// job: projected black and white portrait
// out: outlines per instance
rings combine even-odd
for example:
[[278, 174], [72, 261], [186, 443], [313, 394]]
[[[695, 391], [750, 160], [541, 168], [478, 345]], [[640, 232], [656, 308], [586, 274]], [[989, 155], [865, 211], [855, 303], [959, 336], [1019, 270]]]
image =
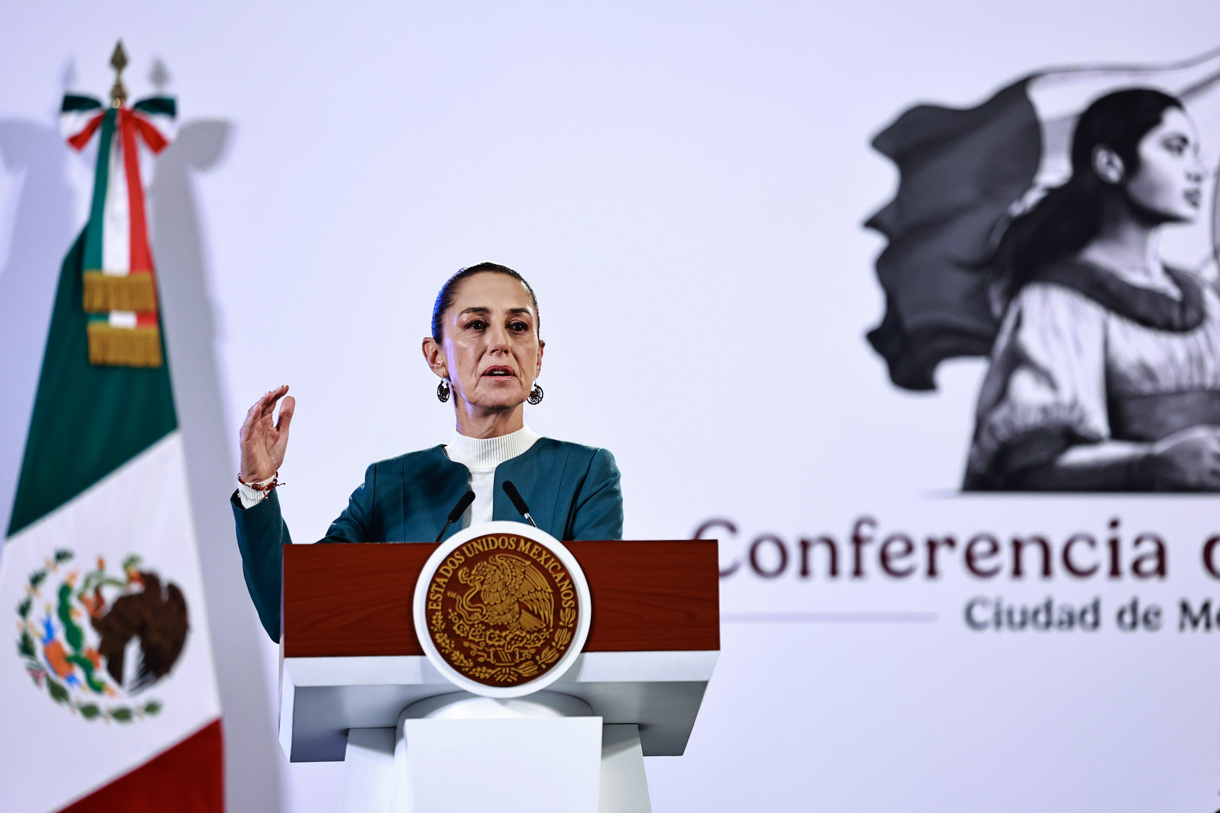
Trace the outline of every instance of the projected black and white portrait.
[[888, 299], [886, 316], [868, 339], [887, 362], [894, 384], [912, 390], [933, 389], [935, 366], [950, 356], [986, 355], [990, 363], [981, 385], [963, 484], [965, 490], [1120, 491], [1220, 490], [1220, 306], [1214, 234], [1214, 175], [1203, 148], [1219, 134], [1195, 120], [1196, 107], [1214, 106], [1220, 60], [1213, 55], [1166, 69], [1057, 71], [1033, 75], [1009, 86], [978, 107], [961, 110], [922, 106], [909, 110], [875, 139], [873, 146], [896, 163], [902, 176], [896, 197], [867, 223], [890, 241], [875, 265]]

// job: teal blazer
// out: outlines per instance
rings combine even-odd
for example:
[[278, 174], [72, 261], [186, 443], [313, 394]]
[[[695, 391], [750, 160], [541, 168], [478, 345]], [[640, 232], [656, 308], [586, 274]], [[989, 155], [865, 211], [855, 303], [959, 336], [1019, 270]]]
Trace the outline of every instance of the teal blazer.
[[[538, 527], [561, 541], [621, 539], [623, 518], [620, 473], [609, 451], [541, 437], [526, 452], [499, 465], [495, 471], [493, 520], [524, 521], [502, 489], [504, 481], [514, 482]], [[442, 445], [369, 465], [363, 484], [352, 493], [347, 507], [330, 526], [322, 542], [434, 542], [450, 511], [468, 488], [469, 469], [448, 459]], [[245, 580], [263, 626], [273, 641], [279, 641], [282, 579], [282, 546], [292, 543], [274, 490], [269, 497], [249, 509], [243, 508], [236, 492], [231, 497]], [[446, 538], [460, 531], [460, 523], [453, 523], [445, 534]]]

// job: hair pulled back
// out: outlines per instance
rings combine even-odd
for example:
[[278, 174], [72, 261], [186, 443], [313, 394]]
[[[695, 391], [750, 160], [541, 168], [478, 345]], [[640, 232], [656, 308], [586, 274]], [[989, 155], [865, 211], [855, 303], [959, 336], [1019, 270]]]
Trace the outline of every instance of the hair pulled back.
[[1162, 122], [1165, 111], [1172, 108], [1183, 109], [1181, 101], [1159, 90], [1140, 88], [1114, 92], [1097, 99], [1079, 117], [1073, 135], [1070, 158], [1072, 174], [1067, 182], [1050, 190], [1031, 210], [1013, 219], [996, 249], [994, 267], [1007, 298], [1011, 298], [1046, 265], [1081, 250], [1101, 232], [1103, 197], [1111, 186], [1099, 177], [1093, 167], [1094, 152], [1100, 145], [1109, 148], [1122, 160], [1127, 179], [1138, 172], [1140, 164], [1138, 147], [1144, 136]]
[[536, 321], [540, 329], [540, 319], [537, 298], [530, 284], [516, 271], [506, 266], [490, 262], [484, 262], [463, 268], [449, 278], [442, 286], [435, 301], [431, 322], [431, 336], [438, 344], [442, 342], [444, 314], [452, 304], [461, 285], [466, 279], [480, 273], [497, 273], [512, 277], [523, 285], [529, 294], [533, 305]]

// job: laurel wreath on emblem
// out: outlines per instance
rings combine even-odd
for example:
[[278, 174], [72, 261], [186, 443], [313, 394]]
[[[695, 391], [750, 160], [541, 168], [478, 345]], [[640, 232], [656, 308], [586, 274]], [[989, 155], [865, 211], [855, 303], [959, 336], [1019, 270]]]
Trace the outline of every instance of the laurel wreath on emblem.
[[45, 687], [53, 700], [85, 719], [125, 724], [159, 714], [164, 704], [156, 699], [133, 703], [130, 698], [166, 676], [181, 654], [188, 629], [186, 601], [176, 584], [162, 581], [156, 572], [140, 569], [141, 558], [133, 554], [123, 559], [121, 578], [108, 573], [103, 557], [81, 578], [81, 569], [72, 569], [52, 584], [47, 577], [60, 576], [75, 558], [74, 552], [61, 548], [27, 579], [26, 595], [18, 605], [18, 652], [36, 686]]
[[[457, 573], [457, 582], [470, 587], [466, 592], [447, 591], [456, 604], [446, 613], [434, 612], [429, 616], [429, 629], [437, 649], [461, 673], [480, 682], [510, 683], [532, 678], [545, 671], [560, 658], [572, 639], [577, 614], [574, 608], [561, 608], [555, 613], [552, 589], [536, 568], [524, 558], [502, 552]], [[447, 625], [460, 640], [460, 645], [446, 632]]]

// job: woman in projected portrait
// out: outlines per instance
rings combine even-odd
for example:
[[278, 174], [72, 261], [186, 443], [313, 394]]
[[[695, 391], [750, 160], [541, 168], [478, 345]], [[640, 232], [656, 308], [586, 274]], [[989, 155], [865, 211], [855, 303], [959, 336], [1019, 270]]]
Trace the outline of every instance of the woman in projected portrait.
[[1080, 491], [1214, 490], [1220, 488], [1220, 304], [1214, 279], [1162, 264], [1156, 246], [1162, 227], [1193, 222], [1200, 215], [1205, 177], [1196, 128], [1177, 98], [1152, 89], [1130, 89], [1109, 94], [1090, 104], [1077, 122], [1071, 145], [1072, 176], [1008, 226], [996, 252], [997, 292], [1005, 312], [979, 399], [964, 489]]

